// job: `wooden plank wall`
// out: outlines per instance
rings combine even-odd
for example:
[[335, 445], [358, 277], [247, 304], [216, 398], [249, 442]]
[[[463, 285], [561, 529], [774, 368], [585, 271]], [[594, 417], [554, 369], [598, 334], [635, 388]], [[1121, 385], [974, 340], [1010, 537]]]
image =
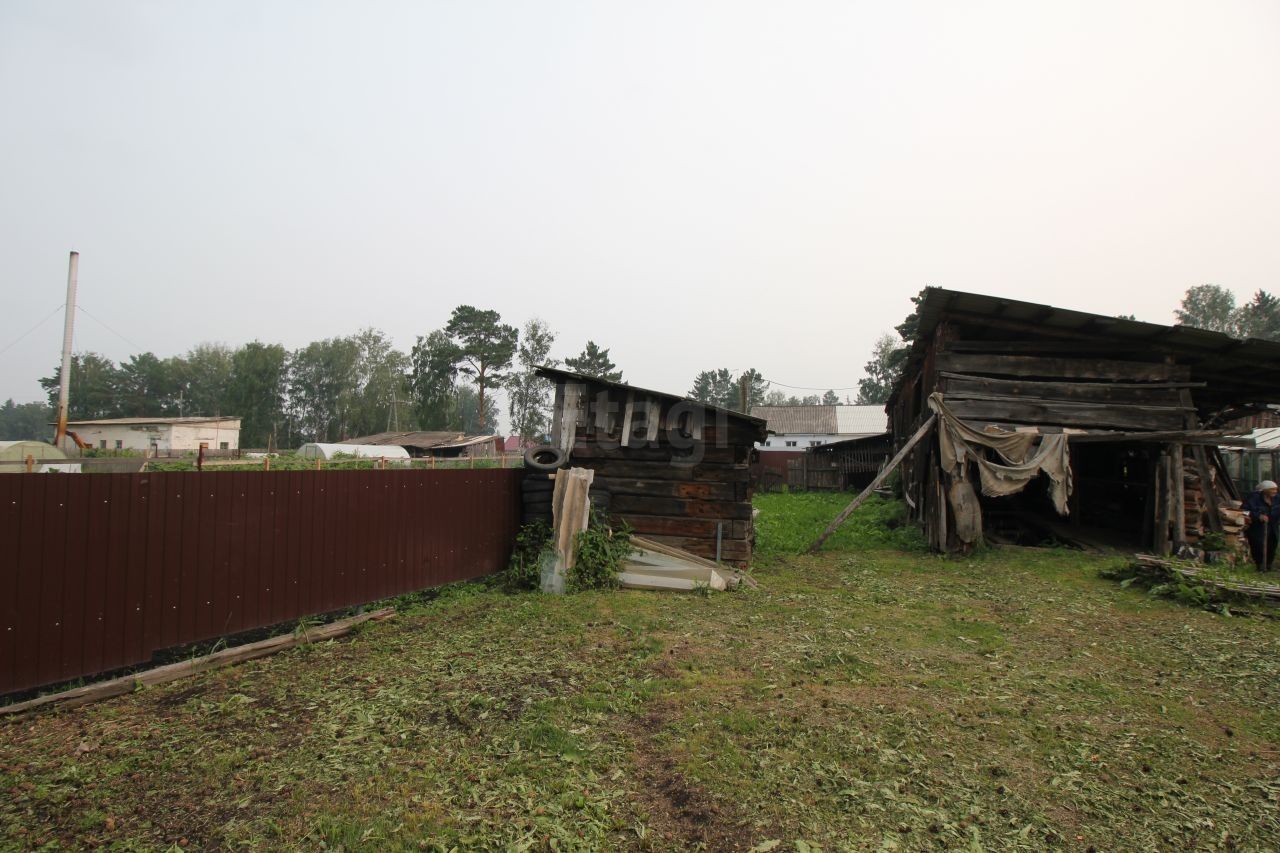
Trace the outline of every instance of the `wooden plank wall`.
[[[594, 469], [593, 493], [607, 492], [610, 515], [628, 524], [638, 534], [714, 560], [718, 529], [721, 537], [721, 558], [726, 562], [742, 566], [750, 562], [754, 537], [751, 499], [754, 487], [748, 465], [755, 441], [763, 440], [763, 428], [745, 419], [664, 398], [641, 399], [640, 393], [607, 386], [587, 386], [575, 415], [566, 410], [557, 412], [559, 423], [576, 418], [568, 465]], [[649, 403], [656, 418], [648, 422], [633, 414], [630, 437], [623, 442], [629, 401], [634, 414]], [[558, 392], [557, 399], [572, 399], [575, 394]]]
[[[1046, 339], [1030, 324], [1007, 323], [992, 325], [983, 320], [950, 319], [937, 327], [927, 344], [918, 373], [905, 379], [890, 409], [894, 438], [899, 445], [927, 415], [925, 400], [934, 389], [941, 391], [953, 413], [978, 427], [992, 423], [1009, 428], [1037, 427], [1049, 431], [1072, 429], [1129, 431], [1175, 431], [1197, 427], [1198, 419], [1191, 395], [1190, 367], [1155, 359], [1128, 346], [1110, 350], [1105, 340]], [[927, 539], [936, 550], [955, 548], [954, 519], [945, 496], [950, 485], [936, 466], [936, 440], [918, 449], [903, 464], [903, 484], [913, 518], [924, 523]], [[1181, 489], [1165, 489], [1156, 484], [1155, 507], [1173, 503], [1169, 497], [1182, 498]], [[1180, 481], [1182, 471], [1170, 471], [1162, 483]], [[1179, 507], [1168, 505], [1170, 515]]]

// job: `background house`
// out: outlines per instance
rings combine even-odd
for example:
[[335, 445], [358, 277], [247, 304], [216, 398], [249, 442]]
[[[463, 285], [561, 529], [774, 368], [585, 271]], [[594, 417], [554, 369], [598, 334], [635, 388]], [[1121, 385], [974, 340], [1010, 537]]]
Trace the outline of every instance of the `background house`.
[[[238, 450], [241, 418], [232, 416], [218, 417], [189, 416], [165, 418], [122, 418], [69, 421], [68, 426], [89, 448], [100, 450], [126, 450], [165, 454], [198, 451], [202, 443], [211, 451]], [[67, 437], [62, 448], [70, 452], [77, 450], [73, 440]]]
[[[808, 405], [804, 406], [757, 406], [751, 408], [751, 416], [765, 420], [769, 434], [755, 446], [759, 451], [757, 476], [763, 489], [768, 490], [786, 484], [807, 489], [811, 484], [805, 465], [805, 452], [831, 443], [864, 439], [885, 434], [888, 429], [888, 418], [883, 405]], [[849, 487], [849, 483], [842, 481], [841, 488]]]

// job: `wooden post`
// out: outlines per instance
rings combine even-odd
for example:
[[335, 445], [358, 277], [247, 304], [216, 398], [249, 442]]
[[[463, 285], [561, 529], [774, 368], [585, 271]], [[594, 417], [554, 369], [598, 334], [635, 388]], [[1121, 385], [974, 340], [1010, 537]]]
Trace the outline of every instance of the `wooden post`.
[[899, 465], [911, 449], [917, 445], [933, 428], [938, 416], [931, 413], [928, 418], [873, 480], [831, 523], [826, 529], [808, 548], [808, 553], [817, 553], [823, 544]]
[[1185, 477], [1184, 469], [1183, 448], [1182, 444], [1173, 444], [1171, 448], [1172, 481], [1171, 490], [1173, 501], [1171, 512], [1174, 527], [1172, 533], [1173, 547], [1175, 554], [1179, 547], [1186, 544]]
[[270, 471], [271, 464], [271, 460], [269, 455], [264, 457], [263, 464], [263, 471]]
[[34, 469], [34, 458], [32, 454], [27, 454], [25, 460], [25, 469], [26, 473], [32, 473]]
[[321, 458], [317, 457], [315, 461], [315, 470], [320, 472], [321, 468]]
[[1170, 552], [1169, 522], [1171, 505], [1169, 492], [1171, 476], [1170, 471], [1171, 465], [1167, 449], [1162, 449], [1157, 463], [1156, 476], [1156, 513], [1153, 533], [1155, 550], [1158, 556], [1167, 556]]

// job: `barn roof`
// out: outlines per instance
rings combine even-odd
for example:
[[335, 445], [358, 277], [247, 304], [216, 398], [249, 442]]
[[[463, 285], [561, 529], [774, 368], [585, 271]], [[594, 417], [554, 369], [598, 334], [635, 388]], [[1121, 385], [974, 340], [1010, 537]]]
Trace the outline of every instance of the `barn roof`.
[[1259, 339], [1238, 339], [1222, 333], [1181, 325], [1164, 325], [1089, 313], [1019, 300], [929, 287], [918, 307], [919, 326], [912, 352], [899, 383], [919, 370], [927, 341], [943, 320], [987, 327], [993, 340], [999, 340], [1003, 329], [1033, 329], [1047, 340], [1072, 341], [1100, 342], [1127, 359], [1142, 361], [1160, 361], [1169, 356], [1190, 367], [1193, 381], [1208, 383], [1206, 388], [1195, 390], [1196, 403], [1213, 407], [1242, 402], [1260, 403], [1280, 401], [1280, 343]]

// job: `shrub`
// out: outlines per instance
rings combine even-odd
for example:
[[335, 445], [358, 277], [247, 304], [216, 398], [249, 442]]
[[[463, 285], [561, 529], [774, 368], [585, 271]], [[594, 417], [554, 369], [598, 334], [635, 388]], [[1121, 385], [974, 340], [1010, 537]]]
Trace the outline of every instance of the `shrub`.
[[503, 587], [514, 590], [532, 590], [540, 587], [540, 564], [543, 551], [550, 546], [552, 531], [550, 524], [544, 521], [535, 521], [524, 524], [517, 533], [515, 545], [508, 567], [499, 577]]
[[566, 593], [595, 589], [610, 589], [618, 586], [617, 576], [624, 561], [636, 550], [630, 540], [631, 530], [625, 524], [615, 531], [599, 516], [593, 513], [591, 524], [578, 535], [575, 564], [568, 572], [565, 579]]

